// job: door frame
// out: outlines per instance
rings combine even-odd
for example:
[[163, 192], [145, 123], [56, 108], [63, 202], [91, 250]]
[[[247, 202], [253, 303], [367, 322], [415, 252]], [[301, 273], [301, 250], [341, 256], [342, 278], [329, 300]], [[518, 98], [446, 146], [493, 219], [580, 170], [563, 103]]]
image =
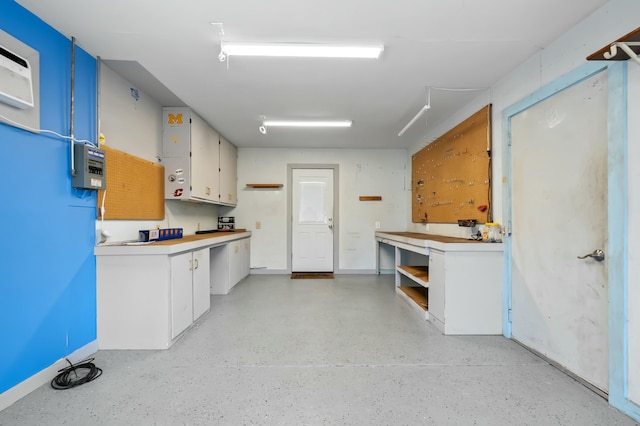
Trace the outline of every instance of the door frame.
[[628, 307], [628, 209], [627, 122], [628, 118], [627, 101], [627, 61], [615, 62], [594, 61], [588, 62], [569, 73], [542, 87], [527, 97], [504, 109], [502, 115], [502, 164], [505, 181], [502, 192], [503, 200], [503, 217], [509, 231], [504, 241], [503, 318], [503, 335], [511, 339], [510, 313], [512, 298], [512, 239], [510, 233], [512, 215], [511, 122], [512, 117], [562, 90], [602, 71], [608, 70], [608, 168], [607, 203], [608, 215], [607, 222], [608, 240], [606, 248], [608, 263], [608, 286], [609, 310], [608, 314], [609, 352], [609, 390], [608, 399], [610, 404], [636, 419], [640, 417], [640, 408], [628, 399], [628, 331], [626, 323]]
[[292, 273], [292, 224], [293, 216], [292, 212], [293, 184], [293, 169], [333, 169], [333, 266], [334, 272], [339, 272], [339, 229], [340, 225], [339, 214], [339, 164], [304, 164], [287, 164], [287, 187], [291, 189], [288, 191], [287, 200], [287, 273]]

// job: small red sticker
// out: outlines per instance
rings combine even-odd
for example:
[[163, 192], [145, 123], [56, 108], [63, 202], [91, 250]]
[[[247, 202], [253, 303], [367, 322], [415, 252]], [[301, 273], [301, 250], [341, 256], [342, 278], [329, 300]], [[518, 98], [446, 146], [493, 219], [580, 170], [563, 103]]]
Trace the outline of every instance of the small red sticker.
[[181, 188], [177, 189], [176, 189], [173, 194], [174, 197], [179, 197], [183, 195], [183, 189]]

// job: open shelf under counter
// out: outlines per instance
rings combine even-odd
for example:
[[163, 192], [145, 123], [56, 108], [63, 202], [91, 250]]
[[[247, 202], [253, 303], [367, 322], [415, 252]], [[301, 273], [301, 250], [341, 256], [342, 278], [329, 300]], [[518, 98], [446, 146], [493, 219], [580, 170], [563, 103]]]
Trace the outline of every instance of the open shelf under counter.
[[376, 231], [375, 236], [378, 246], [377, 270], [380, 271], [379, 265], [380, 245], [394, 246], [395, 280], [395, 293], [417, 312], [445, 334], [492, 335], [503, 334], [502, 301], [503, 261], [503, 243], [490, 243], [453, 237], [409, 232], [396, 232]]
[[401, 265], [397, 267], [397, 271], [402, 274], [424, 287], [428, 287], [429, 278], [427, 266], [419, 266]]
[[405, 286], [396, 286], [396, 292], [422, 319], [429, 320], [428, 301], [428, 289], [423, 287]]

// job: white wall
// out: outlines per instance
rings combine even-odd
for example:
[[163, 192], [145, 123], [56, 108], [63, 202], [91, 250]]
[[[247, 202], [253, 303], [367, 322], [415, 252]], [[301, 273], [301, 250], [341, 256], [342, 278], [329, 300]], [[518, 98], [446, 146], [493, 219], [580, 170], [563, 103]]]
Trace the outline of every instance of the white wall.
[[[105, 138], [105, 145], [153, 162], [159, 162], [162, 152], [162, 105], [142, 91], [138, 90], [139, 97], [137, 101], [131, 93], [132, 84], [102, 63], [100, 74], [100, 129]], [[160, 227], [182, 227], [185, 234], [192, 234], [198, 229], [210, 229], [217, 228], [218, 206], [169, 200], [165, 204], [165, 219], [160, 221], [134, 220], [104, 220], [104, 228], [110, 232], [109, 242], [137, 240], [139, 230]], [[103, 225], [100, 221], [96, 221], [96, 241], [100, 241], [100, 231]], [[109, 219], [109, 212], [105, 211], [105, 217]]]
[[[587, 56], [639, 26], [637, 17], [640, 12], [640, 3], [636, 0], [614, 0], [604, 6], [548, 46], [544, 47], [535, 55], [490, 87], [490, 99], [493, 106], [492, 128], [493, 190], [493, 205], [494, 221], [503, 223], [502, 182], [503, 173], [502, 166], [503, 137], [502, 132], [502, 111], [511, 105], [584, 63]], [[481, 93], [475, 100], [460, 110], [447, 121], [440, 126], [430, 129], [422, 143], [416, 145], [409, 150], [410, 156], [442, 135], [475, 112], [487, 103], [487, 93]], [[408, 229], [415, 232], [426, 232], [454, 236], [466, 236], [465, 231], [456, 225], [434, 224], [425, 225], [411, 223], [411, 212], [409, 208], [407, 217]], [[406, 203], [410, 205], [410, 192]], [[431, 105], [435, 110], [438, 105]]]
[[[374, 235], [376, 221], [380, 222], [381, 230], [404, 230], [407, 212], [406, 193], [406, 168], [407, 150], [299, 150], [240, 148], [238, 152], [238, 207], [228, 213], [235, 216], [237, 227], [252, 230], [251, 265], [255, 272], [284, 272], [287, 268], [287, 199], [289, 189], [287, 185], [287, 164], [337, 164], [339, 168], [339, 245], [339, 259], [336, 271], [355, 272], [373, 272], [375, 268], [375, 257], [376, 245]], [[246, 183], [280, 183], [284, 185], [281, 189], [246, 189]], [[382, 195], [382, 201], [359, 201], [361, 195]], [[256, 229], [256, 222], [260, 222], [260, 229]], [[387, 269], [393, 266], [382, 264]]]

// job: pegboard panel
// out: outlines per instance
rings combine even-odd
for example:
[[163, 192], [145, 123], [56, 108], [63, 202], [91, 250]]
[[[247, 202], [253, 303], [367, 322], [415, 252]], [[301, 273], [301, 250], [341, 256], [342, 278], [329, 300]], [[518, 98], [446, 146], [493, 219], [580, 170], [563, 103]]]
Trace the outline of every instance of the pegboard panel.
[[487, 105], [454, 128], [412, 156], [412, 222], [457, 223], [458, 219], [476, 219], [480, 224], [490, 220], [490, 202], [491, 176], [489, 151], [491, 147], [491, 105]]
[[[105, 151], [106, 175], [105, 220], [164, 220], [164, 167], [154, 163], [107, 146], [100, 146]], [[98, 207], [98, 218], [100, 218], [100, 209], [103, 198], [104, 191], [99, 191], [97, 199]]]

